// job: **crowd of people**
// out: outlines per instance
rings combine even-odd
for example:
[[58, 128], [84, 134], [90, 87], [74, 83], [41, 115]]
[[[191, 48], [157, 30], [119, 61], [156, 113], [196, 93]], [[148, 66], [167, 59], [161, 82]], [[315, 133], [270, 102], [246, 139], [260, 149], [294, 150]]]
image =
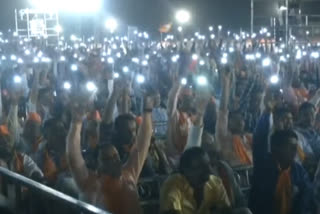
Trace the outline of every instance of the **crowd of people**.
[[[210, 213], [269, 214], [311, 214], [320, 212], [320, 111], [320, 74], [319, 59], [320, 49], [318, 44], [292, 37], [287, 45], [270, 37], [264, 29], [258, 35], [241, 32], [239, 35], [211, 27], [203, 34], [184, 35], [180, 31], [160, 41], [152, 40], [146, 32], [135, 32], [132, 38], [111, 34], [102, 41], [90, 38], [84, 40], [73, 35], [69, 39], [62, 37], [53, 45], [48, 44], [47, 38], [37, 37], [31, 39], [19, 37], [16, 33], [1, 34], [0, 45], [1, 56], [0, 75], [0, 166], [69, 195], [115, 214], [153, 213], [170, 214], [206, 214]], [[163, 177], [158, 194], [158, 210], [143, 210], [138, 190], [141, 179]], [[54, 208], [41, 197], [28, 198], [28, 190], [24, 189], [25, 200], [32, 205], [32, 212], [25, 209], [26, 213], [48, 213]], [[249, 179], [249, 191], [245, 193], [241, 181]], [[246, 174], [236, 170], [242, 167], [247, 169]], [[6, 199], [0, 196], [1, 205], [6, 203]], [[60, 208], [59, 213], [67, 212]]]

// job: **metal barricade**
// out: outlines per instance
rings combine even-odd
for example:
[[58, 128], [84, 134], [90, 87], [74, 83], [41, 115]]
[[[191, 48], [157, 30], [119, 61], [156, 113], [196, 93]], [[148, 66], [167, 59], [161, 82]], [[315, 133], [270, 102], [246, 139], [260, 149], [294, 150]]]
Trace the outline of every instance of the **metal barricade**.
[[250, 191], [251, 187], [251, 178], [253, 171], [253, 166], [237, 166], [239, 167], [234, 167], [233, 170], [235, 174], [235, 176], [242, 191], [243, 192], [245, 193]]
[[[37, 198], [42, 198], [40, 203], [46, 200], [50, 201], [51, 207], [55, 207], [61, 205], [66, 208], [70, 209], [76, 213], [91, 214], [111, 214], [94, 206], [81, 201], [64, 194], [44, 185], [27, 178], [2, 167], [0, 167], [1, 192], [0, 196], [4, 197], [9, 202], [15, 206], [10, 208], [9, 207], [10, 212], [15, 213], [28, 213], [27, 209], [23, 200], [23, 194], [27, 192], [32, 194], [32, 196], [37, 196]], [[10, 199], [9, 194], [10, 188], [8, 187], [13, 187], [16, 196], [12, 199]], [[36, 200], [36, 198], [31, 197], [32, 200]], [[61, 210], [56, 213], [63, 213]], [[54, 213], [51, 209], [51, 211], [47, 213]], [[44, 211], [41, 213], [46, 213]]]

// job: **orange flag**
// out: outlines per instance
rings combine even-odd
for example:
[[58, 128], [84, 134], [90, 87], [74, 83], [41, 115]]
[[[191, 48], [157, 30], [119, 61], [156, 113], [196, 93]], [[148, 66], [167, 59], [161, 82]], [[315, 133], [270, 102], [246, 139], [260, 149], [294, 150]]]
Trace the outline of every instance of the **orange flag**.
[[162, 33], [168, 33], [171, 29], [172, 28], [172, 24], [170, 23], [168, 24], [163, 25], [159, 28], [159, 32]]

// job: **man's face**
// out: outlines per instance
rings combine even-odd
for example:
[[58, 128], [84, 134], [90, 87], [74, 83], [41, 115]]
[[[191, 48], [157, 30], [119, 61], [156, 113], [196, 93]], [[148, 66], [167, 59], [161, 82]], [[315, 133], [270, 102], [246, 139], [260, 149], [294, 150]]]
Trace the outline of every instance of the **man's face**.
[[281, 118], [274, 118], [274, 125], [276, 130], [288, 130], [292, 128], [293, 126], [293, 118], [292, 114], [288, 112], [289, 113], [284, 114]]
[[202, 187], [208, 181], [210, 176], [212, 172], [210, 162], [210, 160], [207, 154], [203, 155], [203, 156], [196, 158], [193, 160], [189, 170], [188, 169], [187, 175], [189, 182], [195, 187]]
[[307, 109], [303, 110], [305, 111], [300, 112], [299, 116], [300, 122], [301, 125], [306, 128], [313, 127], [314, 123], [315, 123], [315, 119], [316, 115], [315, 110], [314, 108], [309, 108]]
[[102, 149], [99, 151], [98, 160], [98, 170], [99, 174], [104, 175], [108, 175], [116, 178], [121, 176], [122, 165], [121, 162], [120, 157], [118, 152], [114, 146], [109, 146], [106, 148]]
[[137, 131], [136, 122], [132, 120], [130, 120], [122, 127], [118, 134], [121, 142], [118, 142], [122, 144], [125, 151], [126, 152], [130, 152], [132, 145], [135, 143], [136, 139]]

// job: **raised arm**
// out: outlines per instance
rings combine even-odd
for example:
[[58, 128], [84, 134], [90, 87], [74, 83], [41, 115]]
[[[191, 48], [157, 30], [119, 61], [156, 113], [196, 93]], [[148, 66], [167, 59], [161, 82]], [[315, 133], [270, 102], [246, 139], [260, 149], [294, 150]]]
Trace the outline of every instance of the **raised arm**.
[[129, 176], [133, 179], [135, 183], [137, 183], [141, 172], [145, 161], [147, 157], [151, 141], [152, 133], [152, 111], [154, 103], [153, 98], [147, 96], [144, 100], [144, 110], [142, 124], [139, 129], [137, 139], [137, 141], [129, 157], [127, 162], [124, 167], [124, 172], [129, 174]]
[[180, 83], [175, 83], [169, 93], [168, 100], [168, 105], [167, 111], [168, 109], [168, 115], [170, 119], [176, 111], [177, 110], [178, 98], [179, 95], [181, 90], [181, 86]]
[[217, 118], [216, 131], [216, 136], [218, 145], [217, 145], [219, 150], [221, 150], [221, 143], [228, 135], [228, 109], [231, 84], [231, 72], [223, 72], [222, 75], [222, 95], [221, 99], [220, 106]]
[[117, 102], [118, 98], [119, 99], [123, 86], [121, 82], [115, 82], [114, 84], [114, 88], [112, 92], [111, 96], [107, 102], [105, 107], [102, 120], [105, 124], [109, 124], [113, 122], [113, 115]]
[[20, 134], [20, 127], [18, 119], [18, 106], [19, 100], [21, 96], [22, 92], [20, 90], [16, 90], [18, 91], [12, 92], [11, 97], [11, 104], [10, 109], [8, 115], [8, 128], [12, 137], [11, 136], [10, 143], [12, 145], [13, 145], [19, 140]]
[[210, 95], [208, 91], [202, 91], [197, 93], [196, 98], [196, 102], [198, 107], [196, 112], [195, 119], [189, 131], [187, 142], [185, 149], [186, 150], [193, 147], [201, 147], [202, 140], [203, 126], [203, 120], [205, 113], [210, 97]]
[[82, 191], [85, 191], [87, 185], [89, 184], [87, 183], [89, 176], [89, 172], [87, 168], [81, 152], [81, 143], [80, 145], [81, 138], [82, 118], [82, 114], [78, 114], [74, 109], [73, 112], [73, 116], [69, 131], [67, 138], [67, 143], [66, 152], [68, 164], [74, 178], [77, 184]]
[[[38, 95], [39, 89], [38, 91], [39, 85], [39, 69], [37, 66], [34, 70], [34, 78], [32, 84], [32, 86], [30, 96], [30, 105], [34, 106], [32, 107], [35, 108], [36, 108], [37, 103], [38, 99]], [[32, 109], [28, 109], [30, 110], [28, 111], [36, 112], [36, 109], [33, 109], [30, 106], [28, 107]]]

